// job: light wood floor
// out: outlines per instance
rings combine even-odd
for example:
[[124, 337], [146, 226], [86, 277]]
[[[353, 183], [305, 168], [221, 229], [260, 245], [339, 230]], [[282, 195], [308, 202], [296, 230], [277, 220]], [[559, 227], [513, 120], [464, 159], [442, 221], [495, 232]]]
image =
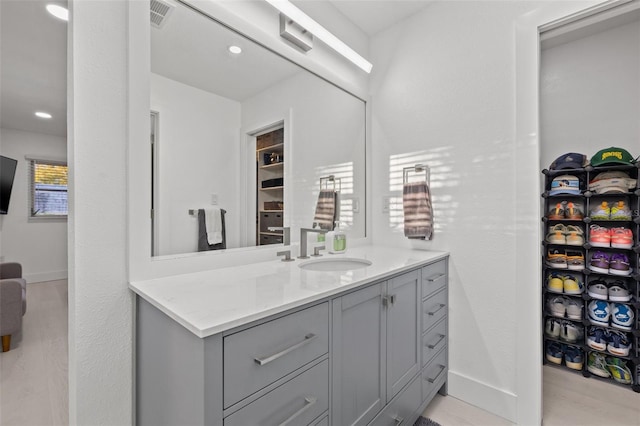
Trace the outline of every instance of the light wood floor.
[[[609, 384], [598, 380], [585, 378], [580, 375], [545, 365], [543, 369], [543, 426], [603, 426], [640, 426], [640, 394], [633, 392], [629, 389]], [[513, 425], [508, 421], [450, 396], [444, 397], [437, 395], [423, 415], [445, 426], [490, 426]]]
[[0, 354], [0, 425], [43, 426], [68, 424], [68, 325], [67, 280], [27, 284], [27, 311], [23, 318], [22, 333], [12, 336], [11, 351]]
[[[0, 354], [0, 426], [44, 426], [68, 424], [68, 355], [67, 336], [68, 330], [67, 281], [63, 280], [28, 285], [27, 296], [27, 312], [23, 319], [22, 335], [14, 336], [11, 351]], [[555, 368], [544, 366], [544, 426], [575, 425], [640, 426], [640, 395], [624, 388], [614, 386]], [[493, 426], [512, 425], [509, 421], [454, 398], [437, 395], [425, 412], [425, 416], [445, 426], [489, 425]]]

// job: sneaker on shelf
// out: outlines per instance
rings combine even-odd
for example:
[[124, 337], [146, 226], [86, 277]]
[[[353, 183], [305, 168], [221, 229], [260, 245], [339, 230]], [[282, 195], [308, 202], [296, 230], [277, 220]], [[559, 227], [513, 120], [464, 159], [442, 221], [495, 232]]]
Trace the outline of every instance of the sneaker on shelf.
[[590, 209], [590, 215], [591, 219], [598, 220], [610, 220], [611, 209], [606, 201], [602, 201], [601, 203], [596, 205]]
[[623, 282], [619, 280], [615, 280], [610, 286], [608, 290], [608, 300], [615, 302], [629, 302], [631, 299], [631, 295], [629, 291], [625, 286]]
[[632, 231], [628, 228], [624, 227], [617, 227], [611, 229], [611, 247], [615, 248], [630, 249], [633, 247], [633, 235]]
[[610, 314], [610, 308], [609, 304], [605, 301], [599, 300], [593, 300], [588, 304], [589, 318], [591, 324], [608, 326], [609, 322]]
[[583, 251], [571, 250], [566, 250], [565, 257], [567, 265], [567, 269], [571, 270], [580, 271], [584, 270], [585, 261]]
[[609, 333], [609, 340], [607, 345], [607, 349], [611, 354], [624, 357], [628, 356], [631, 348], [631, 343], [626, 334], [612, 329]]
[[561, 364], [563, 356], [563, 349], [561, 344], [556, 342], [550, 342], [547, 344], [546, 355], [547, 361], [557, 364]]
[[609, 273], [615, 275], [623, 276], [627, 276], [631, 275], [632, 271], [630, 267], [629, 259], [627, 255], [622, 253], [613, 253], [610, 258], [609, 265]]
[[611, 243], [611, 234], [610, 229], [601, 226], [596, 224], [590, 225], [589, 234], [589, 242], [592, 247], [610, 247]]
[[563, 276], [563, 289], [565, 294], [578, 295], [584, 293], [584, 284], [581, 274], [568, 273]]
[[611, 208], [610, 216], [611, 220], [632, 220], [632, 215], [631, 211], [624, 201], [619, 201], [614, 204]]
[[572, 346], [566, 346], [564, 349], [564, 354], [565, 362], [567, 367], [576, 370], [582, 370], [583, 364], [583, 354], [582, 350], [576, 347]]
[[545, 335], [548, 337], [555, 338], [559, 338], [560, 334], [561, 326], [561, 322], [557, 319], [552, 318], [548, 318], [546, 321], [545, 328]]
[[557, 203], [555, 207], [550, 209], [546, 217], [550, 220], [561, 220], [565, 219], [565, 211], [564, 204], [559, 202], [560, 203]]
[[567, 227], [562, 224], [557, 224], [550, 227], [548, 233], [546, 237], [546, 241], [553, 244], [563, 244], [563, 245], [567, 243]]
[[583, 306], [584, 306], [581, 299], [565, 298], [564, 304], [566, 309], [566, 314], [567, 318], [575, 320], [582, 320], [582, 316]]
[[564, 318], [566, 313], [566, 305], [565, 307], [566, 298], [559, 296], [548, 298], [547, 303], [548, 311], [552, 316], [560, 318]]
[[588, 357], [587, 366], [588, 371], [595, 375], [606, 378], [610, 377], [610, 375], [604, 355], [596, 352], [590, 352]]
[[609, 332], [604, 328], [600, 327], [591, 326], [588, 331], [587, 340], [587, 345], [591, 348], [600, 351], [606, 351], [609, 340]]
[[601, 279], [595, 279], [589, 283], [588, 288], [588, 295], [594, 299], [603, 300], [608, 300], [608, 289], [605, 281]]
[[548, 252], [546, 263], [548, 266], [559, 269], [567, 269], [567, 257], [564, 251], [556, 249], [550, 249]]
[[576, 225], [567, 225], [566, 228], [566, 244], [574, 246], [582, 246], [584, 243], [584, 232], [582, 228]]
[[582, 220], [584, 216], [583, 212], [581, 209], [581, 203], [568, 202], [564, 211], [565, 218], [569, 220]]
[[628, 305], [620, 303], [613, 303], [610, 309], [611, 311], [611, 318], [612, 326], [619, 329], [626, 330], [631, 330], [634, 320], [634, 313], [631, 307]]
[[561, 321], [560, 334], [559, 338], [564, 341], [571, 343], [576, 343], [582, 340], [584, 336], [584, 331], [582, 326], [575, 325], [575, 324], [569, 321]]
[[609, 261], [610, 257], [609, 254], [601, 251], [596, 251], [592, 254], [590, 262], [589, 269], [595, 272], [606, 274], [610, 273], [609, 272]]
[[548, 291], [556, 293], [563, 293], [564, 283], [564, 277], [558, 272], [551, 272], [547, 277], [547, 282], [546, 286]]
[[606, 357], [606, 363], [607, 367], [611, 375], [615, 381], [624, 384], [632, 384], [631, 374], [630, 370], [624, 361], [618, 358], [612, 357]]

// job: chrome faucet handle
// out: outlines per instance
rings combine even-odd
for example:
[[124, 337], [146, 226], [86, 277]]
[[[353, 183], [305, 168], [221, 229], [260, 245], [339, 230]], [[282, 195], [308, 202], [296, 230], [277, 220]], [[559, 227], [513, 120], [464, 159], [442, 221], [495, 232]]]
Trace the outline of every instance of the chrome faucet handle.
[[280, 251], [275, 254], [278, 256], [284, 256], [281, 260], [281, 261], [286, 262], [294, 261], [296, 259], [291, 258], [291, 251], [289, 250], [283, 250], [285, 251]]
[[321, 252], [320, 251], [325, 249], [325, 244], [321, 245], [314, 246], [314, 252], [311, 256], [315, 257], [319, 257], [323, 255], [319, 253]]
[[328, 230], [317, 228], [300, 228], [300, 252], [298, 258], [303, 259], [308, 259], [309, 257], [307, 254], [307, 234], [310, 233], [327, 234]]
[[268, 227], [267, 229], [270, 231], [279, 231], [279, 230], [283, 231], [283, 245], [287, 246], [290, 245], [290, 228], [288, 227]]

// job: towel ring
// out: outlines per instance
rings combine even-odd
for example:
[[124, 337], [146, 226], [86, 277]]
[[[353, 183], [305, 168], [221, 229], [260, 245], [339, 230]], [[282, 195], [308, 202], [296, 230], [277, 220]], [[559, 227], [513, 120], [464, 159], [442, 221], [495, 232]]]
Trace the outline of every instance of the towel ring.
[[425, 177], [425, 181], [428, 185], [430, 182], [430, 167], [426, 165], [420, 164], [416, 164], [416, 165], [408, 167], [403, 168], [403, 184], [408, 184], [409, 173], [413, 172], [416, 173], [424, 173]]

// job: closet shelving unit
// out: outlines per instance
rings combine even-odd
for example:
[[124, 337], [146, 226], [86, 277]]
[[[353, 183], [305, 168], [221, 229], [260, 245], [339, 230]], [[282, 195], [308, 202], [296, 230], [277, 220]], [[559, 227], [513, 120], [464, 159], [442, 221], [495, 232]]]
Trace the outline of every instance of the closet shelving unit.
[[[623, 386], [640, 393], [640, 247], [640, 193], [640, 162], [633, 165], [623, 165], [592, 167], [588, 166], [578, 169], [542, 170], [545, 182], [545, 190], [542, 195], [544, 202], [543, 221], [542, 262], [543, 268], [541, 288], [543, 297], [542, 328], [543, 349], [542, 358], [544, 364], [578, 373], [584, 376], [606, 381], [619, 386]], [[597, 351], [587, 345], [587, 337], [589, 329], [592, 325], [589, 320], [588, 305], [592, 299], [588, 293], [588, 284], [597, 277], [606, 280], [622, 280], [632, 295], [631, 302], [622, 302], [631, 307], [635, 314], [634, 323], [630, 332], [611, 327], [598, 326], [608, 329], [626, 332], [632, 345], [629, 355], [625, 357], [613, 355], [606, 351]], [[600, 352], [607, 357], [620, 358], [626, 363], [632, 374], [632, 385], [621, 384], [610, 378], [603, 378], [589, 372], [587, 368], [589, 352]], [[632, 230], [634, 243], [632, 249], [592, 247], [589, 238], [589, 229], [591, 224], [598, 224], [605, 227], [625, 226]], [[638, 179], [636, 187], [625, 194], [597, 194], [588, 190], [588, 184], [598, 173], [614, 170], [626, 172], [632, 178]], [[609, 253], [622, 252], [629, 257], [632, 273], [628, 276], [601, 274], [588, 269], [591, 255], [597, 250]], [[581, 370], [574, 370], [567, 367], [564, 361], [559, 365], [548, 362], [546, 358], [546, 347], [553, 342], [576, 347], [582, 350], [583, 358], [583, 366]], [[547, 276], [554, 271], [576, 273], [582, 277], [585, 289], [581, 295], [561, 294], [549, 291], [547, 287]], [[580, 272], [564, 269], [555, 269], [545, 264], [548, 251], [556, 248], [560, 250], [579, 251], [584, 255], [585, 267]], [[566, 225], [577, 225], [583, 228], [585, 243], [581, 246], [554, 244], [547, 242], [546, 238], [549, 228], [560, 223]], [[545, 334], [545, 325], [548, 318], [555, 318], [561, 321], [569, 321], [582, 329], [585, 338], [575, 343], [569, 343], [563, 340], [550, 337]], [[619, 200], [625, 200], [632, 212], [632, 220], [599, 220], [590, 217], [591, 207], [605, 201], [612, 205]], [[557, 295], [575, 299], [583, 304], [581, 320], [554, 317], [548, 310], [547, 300]], [[566, 194], [550, 195], [551, 183], [555, 177], [566, 174], [580, 178], [580, 195], [570, 195]], [[573, 202], [582, 205], [583, 218], [579, 220], [559, 219], [549, 219], [548, 214], [557, 204], [564, 202]]]
[[[284, 222], [284, 147], [283, 129], [280, 128], [260, 135], [256, 137], [256, 154], [257, 180], [256, 184], [257, 190], [257, 226], [256, 245], [278, 244], [283, 242], [283, 231], [270, 231], [268, 227], [282, 227]], [[283, 183], [275, 186], [264, 186], [269, 182], [278, 179]]]

